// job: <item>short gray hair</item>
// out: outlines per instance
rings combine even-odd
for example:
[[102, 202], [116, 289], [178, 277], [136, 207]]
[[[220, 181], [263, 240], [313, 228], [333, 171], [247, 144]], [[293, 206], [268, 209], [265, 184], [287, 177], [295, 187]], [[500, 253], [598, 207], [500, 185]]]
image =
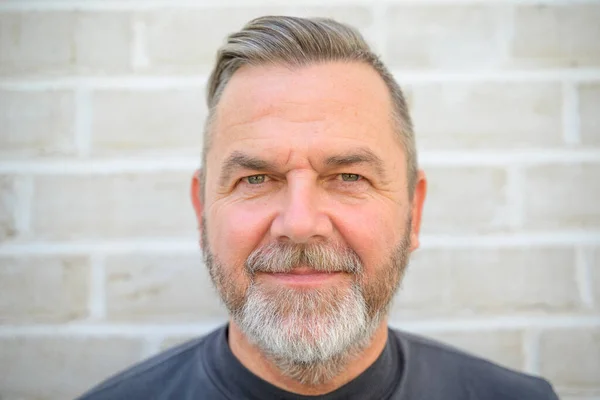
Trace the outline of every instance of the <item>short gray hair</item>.
[[407, 163], [407, 176], [409, 195], [411, 200], [416, 183], [418, 166], [415, 142], [412, 123], [404, 96], [400, 87], [378, 56], [374, 54], [360, 33], [354, 28], [330, 19], [320, 18], [304, 18], [285, 16], [263, 16], [255, 19], [246, 24], [243, 29], [228, 36], [225, 44], [218, 50], [216, 64], [210, 76], [207, 89], [207, 102], [209, 113], [205, 128], [202, 160], [205, 167], [207, 154], [210, 147], [210, 126], [223, 91], [225, 87], [235, 72], [244, 65], [282, 65], [298, 67], [329, 61], [361, 62], [369, 65], [377, 71], [389, 90], [392, 102], [392, 116], [405, 152]]

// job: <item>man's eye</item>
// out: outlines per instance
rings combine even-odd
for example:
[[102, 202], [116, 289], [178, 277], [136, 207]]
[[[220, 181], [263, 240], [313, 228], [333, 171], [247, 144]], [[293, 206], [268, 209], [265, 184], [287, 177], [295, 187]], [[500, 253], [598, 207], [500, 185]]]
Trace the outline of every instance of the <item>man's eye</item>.
[[253, 185], [257, 184], [261, 184], [265, 182], [266, 178], [266, 175], [262, 174], [258, 174], [260, 175], [254, 175], [244, 178], [248, 183]]
[[342, 180], [348, 182], [352, 182], [357, 181], [361, 179], [361, 176], [357, 174], [347, 173], [344, 173], [340, 174]]

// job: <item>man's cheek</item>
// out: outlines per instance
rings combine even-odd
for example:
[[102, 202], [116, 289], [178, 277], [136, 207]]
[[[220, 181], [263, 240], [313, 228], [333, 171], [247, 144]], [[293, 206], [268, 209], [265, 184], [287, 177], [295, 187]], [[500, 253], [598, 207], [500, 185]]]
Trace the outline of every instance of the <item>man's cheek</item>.
[[347, 210], [335, 219], [343, 239], [352, 249], [358, 253], [364, 263], [368, 263], [377, 262], [372, 258], [381, 256], [381, 249], [393, 245], [395, 232], [389, 218], [383, 217], [381, 210], [377, 210], [368, 208], [362, 208], [358, 210]]
[[241, 207], [237, 208], [223, 209], [216, 219], [217, 230], [215, 230], [213, 239], [215, 248], [219, 252], [220, 256], [228, 259], [232, 262], [239, 263], [243, 263], [251, 252], [261, 245], [269, 229], [267, 218], [263, 213], [258, 212], [245, 208]]

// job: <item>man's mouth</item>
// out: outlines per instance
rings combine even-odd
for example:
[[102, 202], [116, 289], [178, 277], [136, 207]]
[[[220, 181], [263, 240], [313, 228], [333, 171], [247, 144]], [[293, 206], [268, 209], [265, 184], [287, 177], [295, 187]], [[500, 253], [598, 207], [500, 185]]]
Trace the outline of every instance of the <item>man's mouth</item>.
[[335, 272], [327, 272], [319, 271], [306, 267], [300, 267], [284, 273], [265, 273], [263, 274], [267, 279], [276, 281], [281, 284], [303, 287], [317, 286], [323, 284], [328, 283], [337, 279], [339, 280], [345, 273], [337, 271]]

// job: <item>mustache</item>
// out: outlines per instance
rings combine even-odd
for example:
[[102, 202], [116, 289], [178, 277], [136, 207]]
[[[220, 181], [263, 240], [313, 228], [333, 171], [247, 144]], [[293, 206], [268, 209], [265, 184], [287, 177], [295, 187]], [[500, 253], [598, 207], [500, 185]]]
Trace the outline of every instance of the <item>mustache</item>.
[[274, 242], [254, 250], [245, 262], [245, 268], [251, 275], [258, 272], [273, 273], [288, 273], [299, 267], [307, 267], [319, 272], [342, 272], [360, 274], [363, 270], [363, 264], [357, 253], [348, 247], [324, 243], [302, 244], [294, 244], [278, 242]]

